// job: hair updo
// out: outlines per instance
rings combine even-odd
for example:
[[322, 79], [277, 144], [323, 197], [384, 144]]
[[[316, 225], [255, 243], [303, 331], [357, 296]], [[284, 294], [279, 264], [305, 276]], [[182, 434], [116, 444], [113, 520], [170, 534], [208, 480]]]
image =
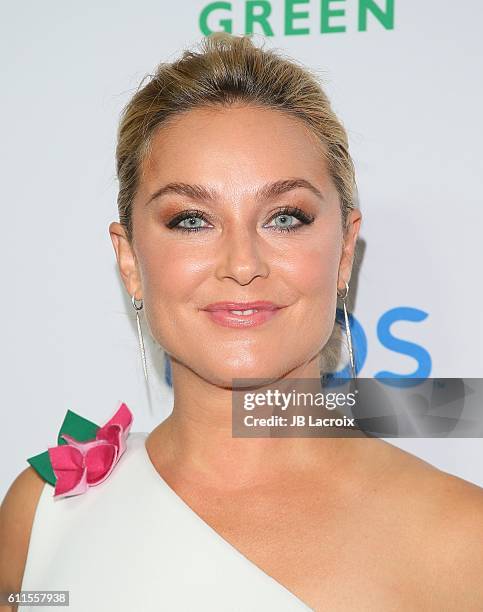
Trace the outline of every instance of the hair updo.
[[251, 35], [236, 36], [225, 32], [217, 32], [202, 38], [199, 51], [185, 50], [180, 58], [173, 63], [160, 63], [146, 85], [142, 85], [124, 108], [120, 120], [116, 153], [116, 167], [119, 184], [118, 201], [119, 219], [131, 243], [133, 238], [132, 205], [144, 160], [149, 154], [155, 132], [178, 114], [200, 107], [227, 107], [237, 101], [282, 111], [303, 121], [314, 133], [322, 145], [330, 175], [339, 194], [343, 229], [345, 230], [348, 212], [355, 207], [355, 175], [353, 163], [348, 150], [348, 139], [345, 129], [333, 111], [328, 98], [315, 77], [308, 69], [274, 51], [256, 47], [251, 40]]

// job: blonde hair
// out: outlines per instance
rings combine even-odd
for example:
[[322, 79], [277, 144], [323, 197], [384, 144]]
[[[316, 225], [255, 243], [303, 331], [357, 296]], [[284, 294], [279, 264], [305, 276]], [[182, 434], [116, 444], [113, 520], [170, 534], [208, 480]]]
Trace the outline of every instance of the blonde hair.
[[284, 112], [303, 121], [313, 132], [322, 145], [331, 178], [339, 194], [343, 227], [345, 230], [348, 213], [355, 207], [356, 191], [354, 166], [348, 150], [348, 139], [345, 129], [335, 114], [315, 75], [292, 59], [287, 59], [274, 50], [265, 50], [254, 45], [250, 35], [237, 36], [224, 32], [217, 32], [201, 39], [199, 51], [185, 50], [179, 60], [159, 64], [148, 83], [140, 87], [123, 110], [119, 124], [116, 157], [117, 174], [119, 183], [118, 202], [119, 218], [131, 243], [133, 237], [132, 207], [144, 161], [149, 154], [156, 130], [181, 113], [200, 107], [228, 106], [237, 102], [256, 105]]

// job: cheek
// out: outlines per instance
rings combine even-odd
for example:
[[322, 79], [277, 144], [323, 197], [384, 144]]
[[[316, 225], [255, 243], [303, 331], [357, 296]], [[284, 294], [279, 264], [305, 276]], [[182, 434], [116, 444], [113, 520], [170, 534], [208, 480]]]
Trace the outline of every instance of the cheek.
[[210, 263], [199, 256], [194, 257], [192, 249], [171, 244], [167, 247], [159, 243], [150, 248], [146, 240], [139, 255], [140, 268], [145, 299], [148, 304], [153, 304], [160, 300], [167, 304], [189, 298], [197, 284], [200, 274]]
[[340, 256], [340, 244], [338, 239], [330, 236], [322, 236], [317, 240], [313, 240], [300, 246], [294, 253], [287, 270], [301, 294], [322, 302], [329, 302], [336, 289]]
[[329, 339], [334, 328], [337, 304], [337, 283], [340, 259], [341, 245], [341, 238], [335, 229], [334, 233], [327, 232], [301, 245], [293, 257], [290, 273], [291, 283], [300, 297], [292, 315], [292, 319], [298, 338], [303, 339], [307, 350], [312, 354], [319, 352]]
[[186, 324], [179, 306], [190, 302], [198, 284], [200, 261], [195, 259], [184, 249], [177, 249], [171, 245], [167, 248], [157, 242], [152, 248], [146, 240], [139, 255], [139, 265], [141, 274], [145, 307], [145, 315], [151, 334], [161, 346], [171, 352], [176, 345], [176, 337], [180, 329], [185, 330]]

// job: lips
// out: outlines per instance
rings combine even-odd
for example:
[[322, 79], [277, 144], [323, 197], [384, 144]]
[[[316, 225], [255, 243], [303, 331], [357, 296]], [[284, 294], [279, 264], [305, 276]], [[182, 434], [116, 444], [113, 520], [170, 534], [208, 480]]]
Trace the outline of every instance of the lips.
[[278, 314], [285, 306], [278, 305], [272, 302], [259, 300], [252, 302], [218, 302], [210, 304], [203, 309], [213, 322], [224, 327], [243, 328], [258, 326], [270, 320]]

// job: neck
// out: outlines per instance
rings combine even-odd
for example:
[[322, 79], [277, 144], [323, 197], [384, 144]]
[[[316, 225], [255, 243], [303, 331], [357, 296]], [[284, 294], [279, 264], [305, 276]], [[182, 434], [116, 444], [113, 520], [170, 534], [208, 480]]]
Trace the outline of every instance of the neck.
[[[151, 435], [158, 465], [187, 481], [192, 481], [198, 485], [214, 487], [221, 490], [234, 490], [276, 481], [312, 468], [332, 472], [336, 463], [341, 461], [350, 443], [350, 439], [331, 437], [324, 438], [294, 437], [273, 438], [269, 437], [232, 437], [232, 405], [234, 393], [241, 393], [230, 388], [213, 385], [178, 362], [173, 361], [172, 366], [174, 401], [172, 414], [155, 429]], [[290, 372], [277, 382], [277, 388], [283, 387], [284, 379], [320, 379], [318, 359], [314, 359], [308, 363]], [[256, 393], [256, 389], [249, 390]]]

